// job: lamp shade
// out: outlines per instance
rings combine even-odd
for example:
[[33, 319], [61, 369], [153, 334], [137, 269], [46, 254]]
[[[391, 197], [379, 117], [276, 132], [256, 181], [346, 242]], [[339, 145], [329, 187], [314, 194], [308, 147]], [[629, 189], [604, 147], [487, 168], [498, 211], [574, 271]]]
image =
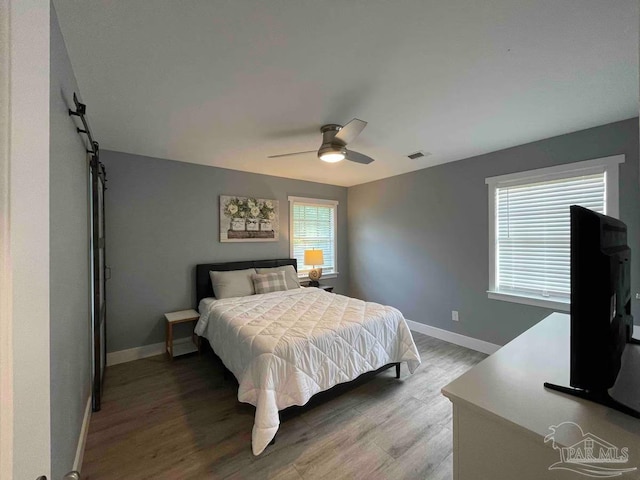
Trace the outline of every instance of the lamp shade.
[[323, 250], [304, 250], [304, 265], [320, 266], [324, 264], [323, 254]]

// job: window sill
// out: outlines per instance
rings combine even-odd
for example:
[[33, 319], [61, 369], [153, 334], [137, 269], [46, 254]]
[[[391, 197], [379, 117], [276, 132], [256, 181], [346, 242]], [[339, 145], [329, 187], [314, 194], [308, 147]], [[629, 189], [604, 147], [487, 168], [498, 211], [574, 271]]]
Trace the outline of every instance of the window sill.
[[[324, 273], [321, 277], [321, 281], [323, 279], [328, 279], [337, 278], [338, 276], [338, 272], [335, 273], [325, 274]], [[298, 278], [301, 279], [308, 279], [308, 273], [304, 273], [302, 274], [298, 274]]]
[[570, 312], [570, 302], [565, 299], [554, 297], [538, 297], [519, 295], [513, 293], [509, 293], [492, 291], [487, 291], [488, 298], [492, 299], [528, 305], [541, 307], [563, 312]]

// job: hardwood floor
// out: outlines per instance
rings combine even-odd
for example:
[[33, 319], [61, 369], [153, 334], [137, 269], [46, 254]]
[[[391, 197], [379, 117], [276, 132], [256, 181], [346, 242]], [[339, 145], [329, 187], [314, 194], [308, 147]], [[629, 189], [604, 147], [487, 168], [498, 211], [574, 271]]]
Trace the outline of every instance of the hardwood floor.
[[250, 446], [254, 407], [237, 402], [237, 384], [223, 375], [224, 370], [218, 359], [211, 354], [185, 356], [170, 362], [163, 355], [107, 368], [102, 410], [92, 415], [82, 471], [82, 479], [283, 479], [430, 479], [439, 480], [452, 478], [452, 446], [451, 403], [439, 393], [442, 387], [483, 359], [485, 355], [414, 332], [414, 338], [424, 362], [412, 376], [403, 363], [401, 379], [395, 379], [395, 370], [391, 369], [351, 386], [349, 390], [309, 408], [285, 412], [275, 444], [268, 447], [262, 455], [253, 457]]

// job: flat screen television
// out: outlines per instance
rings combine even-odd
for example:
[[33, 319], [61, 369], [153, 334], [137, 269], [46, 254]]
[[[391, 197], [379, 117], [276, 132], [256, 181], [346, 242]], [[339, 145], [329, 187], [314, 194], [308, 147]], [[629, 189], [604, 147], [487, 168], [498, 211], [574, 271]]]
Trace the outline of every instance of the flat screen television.
[[630, 249], [627, 244], [627, 226], [622, 222], [612, 217], [600, 214], [583, 207], [574, 205], [570, 207], [571, 231], [570, 246], [571, 290], [570, 387], [545, 383], [545, 387], [600, 403], [640, 418], [640, 412], [612, 398], [608, 390], [615, 385], [621, 366], [621, 358], [628, 343], [638, 343], [633, 338], [633, 318], [631, 314]]

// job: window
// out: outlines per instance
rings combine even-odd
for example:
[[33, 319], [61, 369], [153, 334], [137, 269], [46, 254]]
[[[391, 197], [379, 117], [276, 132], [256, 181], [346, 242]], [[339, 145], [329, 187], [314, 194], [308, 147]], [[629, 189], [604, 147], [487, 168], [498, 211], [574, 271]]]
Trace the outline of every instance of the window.
[[568, 311], [570, 299], [570, 225], [569, 206], [579, 205], [614, 217], [618, 217], [618, 164], [624, 162], [624, 155], [611, 157], [485, 179], [489, 189], [489, 298], [552, 308], [556, 310]]
[[298, 267], [298, 273], [300, 277], [306, 276], [313, 266], [304, 265], [304, 251], [310, 249], [319, 249], [323, 251], [324, 264], [321, 266], [323, 270], [323, 277], [338, 275], [337, 266], [337, 201], [297, 197], [289, 197], [290, 207], [290, 256], [297, 259]]

